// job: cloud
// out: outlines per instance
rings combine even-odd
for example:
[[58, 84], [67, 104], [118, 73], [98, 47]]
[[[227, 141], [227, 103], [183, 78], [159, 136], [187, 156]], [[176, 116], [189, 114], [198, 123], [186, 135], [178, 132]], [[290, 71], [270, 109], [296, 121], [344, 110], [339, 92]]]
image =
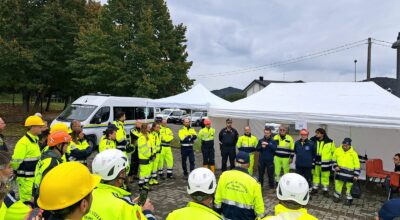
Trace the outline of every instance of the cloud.
[[[365, 78], [366, 72], [367, 45], [365, 45], [340, 52], [292, 64], [246, 72], [220, 74], [219, 76], [205, 77], [203, 75], [231, 71], [264, 65], [321, 51], [371, 37], [391, 42], [395, 40], [400, 29], [398, 8], [400, 8], [400, 1], [392, 0], [384, 1], [372, 0], [368, 1], [358, 0], [334, 0], [322, 1], [300, 0], [293, 1], [270, 0], [235, 1], [225, 0], [193, 0], [189, 1], [175, 0], [167, 0], [172, 19], [175, 24], [182, 23], [187, 26], [187, 32], [189, 60], [193, 61], [193, 65], [189, 72], [189, 76], [210, 89], [217, 89], [229, 86], [243, 88], [256, 78], [263, 74], [265, 79], [282, 80], [327, 81], [354, 81], [354, 59], [357, 59], [357, 75], [359, 79]], [[372, 44], [372, 76], [395, 76], [396, 62], [396, 54], [394, 49]]]
[[[328, 49], [348, 43], [371, 37], [388, 41], [394, 41], [400, 28], [398, 9], [400, 5], [399, 1], [363, 1], [359, 0], [319, 1], [302, 0], [298, 1], [242, 1], [212, 0], [206, 1], [194, 0], [190, 1], [166, 0], [174, 23], [184, 23], [188, 28], [188, 45], [189, 59], [194, 61], [189, 75], [210, 89], [215, 89], [227, 86], [234, 86], [242, 88], [261, 74], [267, 79], [276, 79], [315, 81], [354, 81], [354, 59], [358, 59], [357, 70], [359, 79], [365, 78], [367, 50], [367, 45], [354, 48], [338, 53], [284, 66], [249, 72], [227, 74], [217, 77], [198, 77], [200, 75], [217, 73], [263, 65], [304, 55]], [[394, 76], [395, 66], [395, 51], [387, 47], [372, 45], [372, 76]]]

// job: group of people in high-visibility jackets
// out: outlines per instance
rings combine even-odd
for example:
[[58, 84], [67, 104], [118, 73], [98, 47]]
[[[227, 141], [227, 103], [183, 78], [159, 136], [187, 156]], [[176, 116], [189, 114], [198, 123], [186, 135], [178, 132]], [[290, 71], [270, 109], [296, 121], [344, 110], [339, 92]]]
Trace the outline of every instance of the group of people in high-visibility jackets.
[[[184, 127], [178, 132], [181, 143], [182, 165], [185, 177], [189, 174], [186, 165], [186, 158], [189, 157], [191, 173], [188, 178], [188, 192], [194, 201], [189, 203], [187, 207], [173, 212], [166, 219], [186, 219], [190, 217], [194, 219], [202, 212], [210, 219], [253, 219], [257, 218], [270, 219], [317, 219], [306, 212], [305, 206], [308, 202], [311, 194], [317, 193], [319, 187], [322, 188], [323, 195], [328, 196], [331, 173], [335, 171], [335, 191], [333, 195], [333, 201], [338, 203], [344, 186], [346, 187], [346, 197], [345, 204], [351, 205], [352, 199], [350, 191], [352, 187], [353, 181], [357, 180], [360, 174], [360, 164], [357, 153], [351, 145], [352, 140], [346, 137], [338, 148], [321, 127], [315, 131], [315, 136], [310, 139], [308, 129], [302, 129], [299, 133], [300, 139], [296, 141], [289, 135], [287, 127], [281, 126], [278, 134], [273, 135], [271, 129], [266, 127], [264, 131], [264, 137], [258, 140], [251, 132], [251, 128], [247, 125], [244, 129], [244, 133], [241, 137], [233, 126], [231, 118], [226, 120], [227, 126], [220, 131], [219, 137], [222, 160], [222, 172], [217, 185], [213, 175], [215, 167], [213, 143], [215, 131], [211, 126], [211, 122], [207, 118], [204, 122], [205, 127], [200, 130], [198, 136], [189, 125], [189, 120], [184, 120]], [[264, 176], [267, 170], [269, 187], [276, 190], [277, 196], [280, 202], [275, 208], [275, 216], [264, 217], [264, 206], [261, 189], [264, 183]], [[201, 149], [203, 156], [203, 164], [209, 171], [199, 168], [194, 170], [193, 144], [196, 139], [201, 140]], [[258, 169], [258, 181], [253, 177], [256, 152], [259, 152]], [[295, 160], [296, 173], [290, 173], [290, 165]], [[226, 171], [228, 158], [230, 162], [231, 171]], [[214, 203], [209, 199], [215, 189]], [[199, 181], [199, 176], [203, 176], [205, 181]], [[203, 207], [214, 207], [214, 211]], [[198, 184], [194, 184], [197, 180]]]
[[126, 171], [127, 179], [127, 183], [131, 183], [135, 177], [138, 177], [138, 184], [141, 189], [148, 190], [150, 185], [158, 185], [160, 180], [165, 180], [164, 170], [166, 170], [166, 178], [173, 178], [173, 156], [171, 148], [171, 143], [174, 138], [174, 134], [168, 126], [166, 120], [159, 122], [150, 123], [145, 123], [140, 120], [136, 121], [135, 127], [131, 129], [128, 135], [125, 129], [125, 121], [126, 117], [124, 112], [116, 112], [116, 121], [108, 126], [104, 133], [104, 134], [99, 143], [99, 152], [102, 152], [108, 149], [117, 149], [123, 152], [128, 160]]
[[[94, 174], [90, 174], [87, 160], [93, 149], [86, 140], [80, 122], [75, 120], [70, 123], [70, 128], [63, 123], [57, 123], [50, 127], [48, 135], [40, 136], [46, 127], [43, 119], [38, 115], [29, 116], [25, 121], [26, 134], [16, 143], [12, 157], [8, 152], [8, 148], [3, 143], [0, 152], [0, 200], [4, 202], [0, 207], [0, 219], [60, 219], [154, 219], [152, 213], [154, 209], [149, 199], [139, 206], [127, 190], [130, 162], [128, 156], [134, 149], [125, 138], [125, 134], [116, 134], [121, 126], [124, 131], [124, 114], [121, 114], [117, 121], [107, 127], [105, 134], [100, 142], [99, 151], [92, 163], [92, 169]], [[14, 172], [18, 186], [18, 200], [10, 189], [10, 182], [14, 177]], [[42, 139], [46, 140], [45, 145], [41, 147], [40, 143]], [[158, 132], [156, 125], [152, 131]], [[153, 145], [153, 137], [149, 140]], [[153, 151], [152, 155], [159, 153]], [[116, 213], [115, 210], [122, 210]], [[156, 169], [158, 173], [158, 163]], [[161, 144], [160, 140], [157, 146]]]
[[[7, 184], [13, 175], [6, 173], [14, 168], [18, 187], [19, 201], [5, 188], [4, 200], [5, 206], [0, 207], [0, 216], [10, 216], [5, 219], [14, 219], [31, 214], [51, 219], [154, 219], [152, 212], [154, 208], [148, 199], [139, 205], [127, 187], [137, 173], [139, 189], [146, 191], [166, 178], [174, 179], [173, 170], [174, 160], [171, 147], [174, 136], [166, 121], [147, 123], [137, 121], [135, 127], [128, 132], [125, 129], [125, 112], [116, 112], [116, 121], [108, 125], [99, 143], [99, 152], [95, 157], [91, 165], [93, 174], [87, 169], [88, 159], [93, 149], [85, 138], [80, 121], [72, 121], [69, 129], [64, 123], [57, 123], [50, 127], [46, 147], [39, 147], [39, 137], [45, 125], [43, 119], [36, 115], [28, 117], [25, 122], [26, 134], [17, 142], [12, 158], [7, 151], [7, 145], [0, 150], [0, 172], [0, 191], [0, 200], [3, 191], [2, 184]], [[222, 161], [222, 173], [217, 184], [216, 178], [214, 141], [216, 132], [209, 119], [204, 119], [204, 127], [197, 132], [190, 125], [190, 119], [184, 119], [182, 128], [178, 132], [184, 177], [188, 180], [188, 192], [193, 200], [186, 208], [172, 212], [166, 219], [199, 219], [206, 215], [208, 219], [284, 219], [289, 216], [296, 216], [305, 219], [316, 219], [305, 210], [311, 194], [316, 193], [320, 186], [324, 195], [328, 196], [331, 173], [335, 172], [335, 189], [333, 195], [333, 202], [339, 202], [344, 186], [346, 197], [345, 204], [351, 205], [352, 201], [350, 190], [353, 183], [360, 176], [360, 161], [350, 138], [345, 138], [338, 148], [323, 129], [318, 127], [313, 138], [309, 138], [309, 131], [304, 129], [299, 132], [300, 139], [296, 141], [287, 133], [287, 127], [281, 126], [278, 134], [273, 135], [271, 129], [266, 127], [262, 138], [258, 140], [251, 132], [251, 128], [247, 125], [242, 136], [233, 128], [231, 119], [226, 120], [227, 126], [220, 131], [219, 138]], [[265, 216], [264, 204], [261, 190], [264, 184], [265, 170], [268, 175], [268, 187], [275, 189], [280, 202], [275, 208], [275, 216]], [[194, 143], [200, 141], [203, 160], [203, 168], [195, 169]], [[290, 165], [296, 156], [296, 173], [290, 173]], [[258, 178], [253, 178], [255, 162], [258, 162]], [[227, 171], [227, 162], [229, 158], [231, 170]], [[255, 161], [257, 151], [260, 159]], [[17, 213], [13, 207], [19, 207]]]

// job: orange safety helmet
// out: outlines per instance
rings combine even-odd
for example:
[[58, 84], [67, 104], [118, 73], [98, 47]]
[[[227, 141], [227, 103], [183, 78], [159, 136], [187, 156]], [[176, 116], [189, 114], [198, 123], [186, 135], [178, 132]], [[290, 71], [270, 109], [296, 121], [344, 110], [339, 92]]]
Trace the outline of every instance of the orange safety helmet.
[[300, 132], [300, 135], [308, 135], [309, 133], [310, 132], [306, 129], [302, 129]]
[[204, 125], [211, 125], [211, 120], [209, 119], [204, 119], [204, 123], [203, 121]]
[[67, 132], [63, 131], [59, 131], [52, 133], [48, 136], [48, 140], [47, 143], [49, 147], [53, 147], [59, 144], [64, 143], [69, 143], [72, 139], [70, 135]]

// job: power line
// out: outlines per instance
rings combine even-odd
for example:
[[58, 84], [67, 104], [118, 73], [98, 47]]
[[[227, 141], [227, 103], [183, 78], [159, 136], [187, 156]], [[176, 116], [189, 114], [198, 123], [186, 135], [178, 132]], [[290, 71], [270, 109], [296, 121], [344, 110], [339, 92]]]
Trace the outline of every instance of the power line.
[[299, 59], [301, 58], [313, 56], [317, 55], [331, 51], [341, 49], [339, 48], [344, 48], [352, 45], [357, 44], [361, 42], [364, 42], [368, 39], [362, 39], [364, 40], [357, 41], [350, 43], [345, 44], [340, 46], [329, 49], [306, 55], [281, 61], [275, 62], [272, 63], [259, 66], [257, 66], [249, 68], [244, 68], [230, 71], [220, 72], [209, 74], [201, 74], [196, 76], [196, 77], [211, 76], [229, 73], [241, 72], [251, 70], [261, 69], [268, 66], [275, 65], [281, 63]]
[[335, 53], [350, 49], [356, 47], [364, 45], [366, 45], [366, 43], [362, 43], [362, 44], [355, 45], [350, 47], [341, 49], [342, 50], [334, 51], [325, 54], [321, 54], [317, 56], [297, 60], [284, 63], [283, 62], [278, 64], [253, 70], [250, 70], [241, 72], [231, 73], [216, 75], [200, 77], [201, 78], [210, 78], [223, 76], [230, 75], [234, 75], [244, 73], [257, 72], [255, 71], [270, 69], [290, 64], [297, 63], [307, 60], [314, 59], [320, 57], [329, 55]]
[[374, 42], [372, 42], [373, 44], [385, 47], [390, 48], [392, 47], [387, 45]]
[[[358, 41], [333, 48], [315, 53], [298, 57], [265, 65], [257, 67], [246, 69], [237, 70], [218, 73], [213, 74], [201, 75], [196, 76], [196, 78], [209, 78], [228, 75], [234, 75], [244, 73], [254, 72], [256, 71], [268, 69], [280, 66], [296, 63], [301, 62], [307, 60], [314, 59], [319, 57], [326, 56], [331, 54], [336, 53], [353, 48], [361, 46], [367, 44], [365, 41], [368, 39], [363, 39], [365, 40]], [[359, 43], [362, 42], [364, 43]]]
[[372, 38], [372, 40], [377, 41], [382, 43], [386, 43], [392, 45], [393, 43], [387, 41], [375, 39], [376, 38]]

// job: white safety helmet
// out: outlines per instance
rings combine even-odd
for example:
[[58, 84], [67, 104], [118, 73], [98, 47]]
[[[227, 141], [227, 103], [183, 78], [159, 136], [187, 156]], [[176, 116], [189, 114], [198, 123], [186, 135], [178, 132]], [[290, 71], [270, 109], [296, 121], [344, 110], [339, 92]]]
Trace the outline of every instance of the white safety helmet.
[[298, 174], [294, 173], [288, 173], [284, 175], [283, 175], [280, 180], [278, 184], [277, 191], [276, 189], [278, 199], [281, 200], [285, 201], [290, 200], [302, 205], [307, 205], [307, 204], [309, 200], [309, 185], [305, 178], [302, 176]]
[[192, 194], [196, 192], [202, 192], [206, 194], [212, 194], [215, 192], [216, 186], [216, 178], [213, 172], [210, 170], [206, 168], [197, 168], [190, 173], [188, 180], [188, 185], [187, 190], [188, 194]]
[[93, 173], [98, 175], [101, 176], [102, 180], [113, 180], [117, 177], [120, 172], [128, 166], [128, 160], [127, 158], [122, 151], [115, 149], [108, 149], [104, 151], [103, 151], [98, 154], [97, 154], [92, 163], [92, 167]]

